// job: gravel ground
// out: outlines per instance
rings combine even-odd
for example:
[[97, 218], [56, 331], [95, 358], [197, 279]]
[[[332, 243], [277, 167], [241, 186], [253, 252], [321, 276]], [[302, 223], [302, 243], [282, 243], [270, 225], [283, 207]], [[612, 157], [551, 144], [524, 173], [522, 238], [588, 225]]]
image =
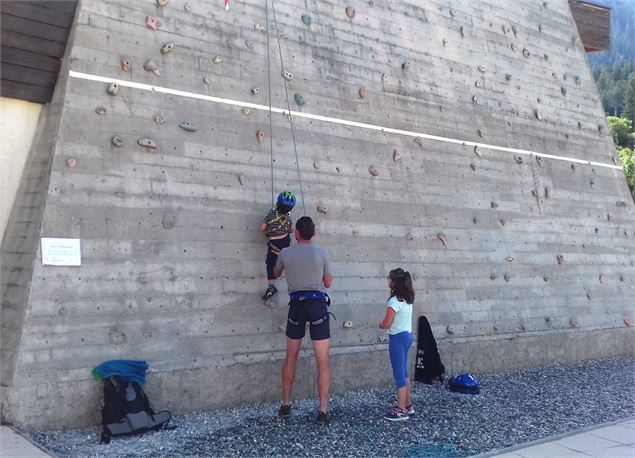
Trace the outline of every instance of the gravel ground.
[[413, 400], [417, 414], [411, 421], [392, 423], [382, 420], [382, 415], [395, 401], [391, 386], [331, 396], [332, 424], [323, 428], [314, 424], [317, 406], [315, 399], [294, 402], [291, 419], [285, 421], [276, 418], [277, 404], [249, 406], [234, 409], [177, 416], [170, 422], [177, 428], [137, 436], [113, 438], [109, 445], [99, 445], [99, 431], [97, 427], [74, 430], [37, 432], [29, 434], [32, 439], [62, 457], [116, 456], [121, 457], [154, 456], [250, 456], [276, 455], [297, 456], [364, 456], [443, 457], [473, 455], [635, 415], [635, 357], [626, 357], [526, 370], [476, 375], [481, 385], [481, 395], [463, 395], [450, 392], [441, 382], [434, 385], [414, 384]]

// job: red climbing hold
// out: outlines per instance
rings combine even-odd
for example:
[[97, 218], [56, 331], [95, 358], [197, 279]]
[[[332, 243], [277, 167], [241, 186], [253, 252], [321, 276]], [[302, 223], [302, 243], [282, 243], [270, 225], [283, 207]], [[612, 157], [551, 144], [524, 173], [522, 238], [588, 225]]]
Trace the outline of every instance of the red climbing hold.
[[368, 168], [370, 174], [374, 177], [379, 176], [379, 171], [374, 167], [376, 166], [370, 166], [369, 169]]
[[106, 113], [107, 111], [106, 107], [100, 106], [96, 108], [95, 111], [98, 115], [102, 115]]
[[76, 159], [71, 158], [66, 161], [67, 166], [72, 169], [75, 168], [75, 167], [77, 163]]
[[557, 254], [556, 257], [558, 264], [558, 265], [562, 265], [564, 262], [564, 256], [560, 254]]
[[144, 69], [149, 72], [153, 73], [156, 76], [160, 76], [160, 72], [157, 65], [153, 60], [148, 60], [144, 65]]
[[348, 6], [347, 8], [346, 6], [345, 12], [348, 18], [351, 19], [355, 17], [356, 12], [355, 10], [352, 6]]
[[131, 70], [131, 61], [129, 58], [125, 58], [121, 60], [121, 66], [123, 71], [128, 72]]
[[397, 150], [395, 149], [393, 153], [393, 160], [395, 163], [399, 162], [402, 158], [402, 154]]
[[442, 243], [445, 246], [447, 246], [447, 236], [443, 233], [438, 233], [436, 236]]
[[264, 141], [265, 135], [264, 131], [260, 130], [256, 133], [256, 135], [258, 142], [262, 144]]
[[411, 65], [410, 62], [407, 61], [402, 64], [402, 68], [404, 71], [408, 71], [409, 70]]
[[624, 324], [628, 327], [631, 327], [633, 324], [633, 322], [631, 318], [627, 316], [625, 316], [623, 320]]
[[414, 240], [414, 234], [410, 232], [411, 233], [407, 233], [405, 239], [406, 237], [406, 240], [410, 241]]
[[156, 30], [157, 26], [157, 21], [156, 17], [152, 16], [147, 16], [146, 21], [146, 25], [153, 30], [157, 31]]
[[147, 138], [140, 138], [142, 139], [138, 139], [137, 144], [140, 146], [152, 149], [155, 149], [157, 146], [155, 142]]

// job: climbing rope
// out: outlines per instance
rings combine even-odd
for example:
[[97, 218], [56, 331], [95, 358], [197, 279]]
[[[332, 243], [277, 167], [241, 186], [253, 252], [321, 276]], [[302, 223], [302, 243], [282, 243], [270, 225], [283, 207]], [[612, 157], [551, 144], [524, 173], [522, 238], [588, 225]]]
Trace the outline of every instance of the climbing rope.
[[[290, 104], [287, 83], [286, 79], [283, 78], [286, 99], [288, 119], [289, 119], [295, 157], [295, 161], [298, 175], [298, 179], [302, 203], [303, 215], [306, 216], [305, 198], [304, 197], [300, 168], [294, 129], [293, 118], [291, 114]], [[277, 39], [278, 48], [279, 52], [281, 69], [281, 73], [285, 71], [280, 41], [280, 37], [275, 8], [275, 1], [271, 0], [274, 21]], [[267, 41], [269, 36], [269, 27], [267, 22]], [[271, 123], [271, 100], [270, 103], [270, 110], [269, 114]], [[267, 13], [268, 15], [268, 0], [267, 1]], [[271, 95], [271, 91], [269, 87], [269, 91]], [[273, 161], [272, 163], [272, 171], [273, 169]]]
[[275, 208], [274, 175], [273, 145], [272, 122], [272, 112], [271, 89], [271, 81], [270, 58], [269, 26], [269, 1], [266, 0], [266, 22], [265, 22], [267, 29], [266, 37], [267, 47], [267, 73], [268, 89], [269, 117], [269, 130], [270, 152], [271, 183], [271, 202], [272, 208]]

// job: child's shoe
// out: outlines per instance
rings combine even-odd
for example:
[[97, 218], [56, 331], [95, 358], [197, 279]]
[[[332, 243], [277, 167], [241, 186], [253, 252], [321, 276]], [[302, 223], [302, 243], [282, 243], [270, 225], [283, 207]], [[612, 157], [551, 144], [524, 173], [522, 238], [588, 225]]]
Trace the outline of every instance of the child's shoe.
[[403, 411], [398, 407], [394, 407], [384, 415], [384, 419], [385, 419], [389, 421], [402, 421], [409, 420], [409, 416], [407, 411]]
[[277, 288], [273, 285], [269, 285], [265, 293], [262, 298], [264, 300], [270, 299], [272, 297], [277, 293]]
[[409, 416], [414, 416], [415, 414], [414, 406], [411, 404], [407, 406], [407, 412]]

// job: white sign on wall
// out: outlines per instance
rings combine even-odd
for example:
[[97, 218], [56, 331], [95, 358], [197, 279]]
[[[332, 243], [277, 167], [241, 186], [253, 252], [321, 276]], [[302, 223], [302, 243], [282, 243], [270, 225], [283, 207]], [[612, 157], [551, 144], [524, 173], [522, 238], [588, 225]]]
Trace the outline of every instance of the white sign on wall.
[[81, 266], [81, 254], [80, 239], [62, 238], [41, 238], [42, 260], [42, 265], [63, 266]]

